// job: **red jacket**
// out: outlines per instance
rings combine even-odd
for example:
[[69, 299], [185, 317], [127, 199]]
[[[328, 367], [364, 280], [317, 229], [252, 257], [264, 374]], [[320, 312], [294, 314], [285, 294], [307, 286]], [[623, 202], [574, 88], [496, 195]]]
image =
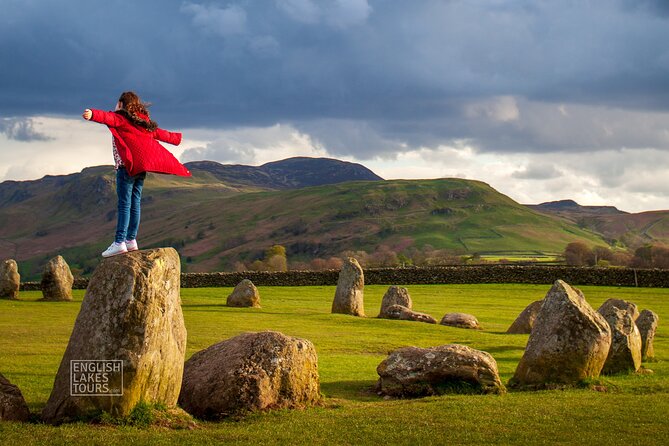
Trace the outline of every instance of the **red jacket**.
[[191, 176], [190, 171], [184, 166], [167, 150], [157, 140], [176, 145], [180, 144], [182, 137], [181, 133], [174, 133], [158, 128], [153, 132], [133, 124], [130, 120], [121, 114], [93, 109], [91, 120], [100, 123], [107, 125], [115, 140], [115, 145], [124, 166], [130, 175], [134, 176], [142, 172], [152, 172], [185, 176]]

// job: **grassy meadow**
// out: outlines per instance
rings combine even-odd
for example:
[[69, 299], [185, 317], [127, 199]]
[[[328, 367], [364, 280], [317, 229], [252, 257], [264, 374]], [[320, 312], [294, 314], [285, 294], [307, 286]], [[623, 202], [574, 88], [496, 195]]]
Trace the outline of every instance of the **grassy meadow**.
[[[376, 367], [394, 348], [412, 345], [425, 347], [458, 342], [490, 353], [495, 357], [504, 383], [512, 376], [527, 341], [527, 335], [506, 335], [506, 329], [527, 304], [546, 295], [549, 285], [493, 285], [416, 285], [408, 287], [417, 311], [426, 312], [439, 319], [446, 312], [464, 312], [476, 315], [483, 327], [481, 332], [412, 322], [375, 319], [386, 286], [365, 286], [366, 318], [329, 314], [335, 287], [260, 287], [262, 309], [225, 308], [224, 304], [231, 288], [182, 289], [182, 298], [185, 321], [188, 332], [187, 357], [209, 345], [247, 331], [274, 330], [313, 341], [318, 352], [323, 406], [304, 410], [267, 412], [217, 423], [199, 422], [195, 430], [73, 424], [56, 427], [35, 423], [0, 422], [0, 443], [5, 444], [321, 444], [593, 444], [668, 444], [669, 433], [669, 290], [602, 287], [581, 287], [593, 308], [611, 297], [630, 300], [661, 315], [655, 343], [656, 361], [643, 365], [656, 373], [605, 377], [606, 392], [583, 389], [530, 392], [511, 392], [504, 395], [451, 395], [411, 400], [383, 400], [370, 389], [377, 380]], [[39, 292], [23, 292], [19, 301], [0, 300], [0, 372], [21, 389], [32, 412], [37, 414], [46, 403], [84, 293], [75, 290], [75, 303], [38, 303]]]

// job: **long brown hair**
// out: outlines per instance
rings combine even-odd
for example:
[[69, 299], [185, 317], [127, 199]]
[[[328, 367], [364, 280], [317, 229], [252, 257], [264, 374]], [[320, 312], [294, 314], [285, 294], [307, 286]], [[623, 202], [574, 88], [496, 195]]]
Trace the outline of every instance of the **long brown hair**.
[[152, 104], [143, 102], [135, 92], [131, 91], [127, 91], [120, 94], [119, 100], [122, 108], [118, 111], [127, 117], [134, 124], [145, 128], [152, 131], [156, 129], [158, 126], [156, 122], [151, 120], [148, 109], [148, 107]]

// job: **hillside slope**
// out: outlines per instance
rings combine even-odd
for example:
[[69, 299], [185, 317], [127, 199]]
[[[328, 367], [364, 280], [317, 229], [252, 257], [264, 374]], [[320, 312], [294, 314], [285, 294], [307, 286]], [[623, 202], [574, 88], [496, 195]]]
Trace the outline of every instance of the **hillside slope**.
[[[209, 221], [211, 229], [202, 233], [199, 241], [184, 245], [183, 254], [193, 260], [193, 270], [211, 270], [236, 260], [251, 260], [274, 242], [286, 246], [289, 256], [309, 258], [335, 255], [345, 250], [361, 250], [373, 251], [382, 243], [394, 250], [430, 245], [438, 249], [448, 249], [456, 253], [526, 252], [531, 251], [560, 253], [570, 241], [582, 240], [590, 244], [605, 244], [600, 237], [573, 224], [535, 213], [481, 182], [457, 179], [434, 180], [398, 180], [379, 182], [354, 182], [289, 191], [252, 193], [227, 197], [198, 208], [198, 219], [192, 222], [202, 227]], [[176, 220], [174, 226], [164, 225], [164, 238], [178, 229]], [[227, 237], [221, 237], [221, 228]]]
[[[426, 245], [459, 253], [561, 252], [569, 241], [582, 240], [590, 244], [604, 244], [600, 237], [568, 221], [536, 213], [481, 182], [460, 179], [373, 181], [357, 181], [288, 190], [287, 184], [305, 184], [310, 176], [287, 171], [280, 180], [258, 181], [253, 176], [231, 181], [221, 179], [215, 169], [191, 167], [193, 179], [150, 174], [146, 181], [139, 238], [141, 247], [174, 246], [182, 253], [184, 271], [213, 271], [229, 269], [238, 261], [252, 261], [273, 243], [287, 246], [289, 258], [306, 260], [340, 254], [344, 250], [375, 251], [381, 243], [398, 252], [413, 247], [421, 248]], [[115, 196], [113, 186], [113, 168], [103, 166], [87, 169], [77, 174], [25, 182], [7, 182], [0, 184], [0, 248], [5, 256], [19, 260], [25, 278], [37, 278], [42, 265], [52, 256], [62, 253], [77, 273], [89, 273], [99, 262], [99, 254], [111, 241], [115, 225]], [[267, 189], [272, 184], [283, 183], [282, 190]]]
[[635, 248], [648, 244], [662, 244], [669, 245], [669, 211], [652, 211], [637, 213], [628, 213], [611, 206], [582, 206], [572, 200], [563, 200], [535, 205], [528, 205], [531, 209], [550, 215], [561, 217], [573, 222], [580, 227], [600, 234], [612, 244], [618, 244], [630, 248]]

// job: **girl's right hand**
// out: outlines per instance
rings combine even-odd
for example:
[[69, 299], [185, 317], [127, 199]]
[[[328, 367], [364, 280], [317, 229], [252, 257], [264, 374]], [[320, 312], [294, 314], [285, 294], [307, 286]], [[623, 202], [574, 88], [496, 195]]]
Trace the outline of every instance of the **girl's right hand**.
[[85, 120], [90, 120], [92, 117], [92, 112], [90, 109], [86, 109], [83, 113], [82, 116]]

